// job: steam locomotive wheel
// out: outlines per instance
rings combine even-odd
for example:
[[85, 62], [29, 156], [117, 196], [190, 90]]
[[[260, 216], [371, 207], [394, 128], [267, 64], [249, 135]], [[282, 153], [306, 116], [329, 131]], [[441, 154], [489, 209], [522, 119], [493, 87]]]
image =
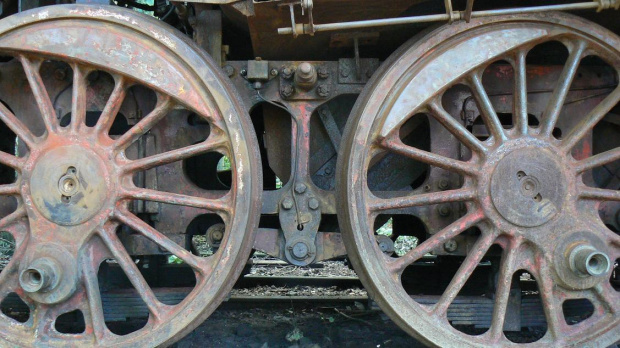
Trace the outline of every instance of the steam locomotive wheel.
[[[469, 23], [446, 25], [407, 43], [386, 62], [358, 100], [346, 129], [338, 169], [338, 197], [341, 204], [339, 218], [349, 256], [364, 285], [383, 310], [408, 333], [430, 344], [444, 346], [519, 345], [504, 334], [513, 274], [524, 270], [537, 280], [547, 329], [536, 345], [579, 346], [591, 341], [605, 347], [620, 339], [620, 294], [610, 282], [610, 276], [620, 254], [620, 236], [604, 224], [599, 213], [600, 206], [620, 200], [619, 188], [592, 185], [592, 169], [616, 163], [620, 158], [620, 149], [616, 147], [591, 154], [592, 130], [620, 102], [620, 88], [617, 83], [620, 70], [620, 38], [590, 22], [568, 15], [555, 13], [540, 15], [517, 15], [473, 20]], [[400, 257], [387, 256], [377, 245], [375, 220], [380, 214], [401, 213], [410, 208], [456, 203], [462, 213], [444, 228], [431, 234], [417, 246]], [[461, 177], [461, 187], [437, 192], [423, 190], [386, 194], [372, 192], [368, 187], [367, 174], [377, 155], [392, 152]], [[489, 329], [482, 334], [457, 330], [450, 322], [450, 308], [468, 280], [493, 245], [501, 247]], [[476, 228], [478, 235], [443, 292], [420, 302], [420, 293], [408, 293], [403, 285], [404, 271], [427, 255], [447, 248], [445, 243]], [[559, 137], [553, 132], [568, 101], [567, 95], [580, 63], [585, 56], [596, 56], [606, 63], [615, 75], [615, 85], [607, 88], [601, 100], [589, 113], [579, 114], [574, 126]], [[538, 125], [528, 121], [528, 76], [526, 56], [534, 46], [551, 41], [563, 43], [569, 54], [546, 103]], [[426, 117], [446, 130], [449, 138], [459, 142], [468, 149], [458, 158], [404, 144], [400, 127], [415, 117]], [[514, 72], [514, 92], [506, 98], [512, 98], [512, 127], [506, 127], [499, 117], [482, 82], [482, 74], [490, 64], [501, 60], [510, 63]], [[459, 115], [450, 115], [441, 101], [445, 91], [457, 85], [467, 86], [475, 100], [488, 133], [488, 139], [481, 139], [464, 126]], [[572, 299], [588, 299], [594, 307], [593, 315], [572, 326], [564, 319], [563, 302]], [[484, 310], [477, 317], [481, 322]]]
[[[172, 343], [194, 328], [211, 313], [227, 295], [246, 262], [252, 247], [251, 233], [256, 227], [260, 204], [261, 178], [256, 141], [249, 118], [234, 91], [213, 61], [195, 45], [158, 21], [135, 12], [114, 7], [65, 5], [39, 8], [0, 21], [0, 47], [2, 54], [20, 60], [44, 126], [42, 136], [34, 135], [27, 124], [6, 107], [0, 105], [0, 117], [27, 150], [19, 155], [0, 152], [0, 163], [14, 169], [17, 175], [16, 183], [0, 186], [0, 194], [17, 198], [17, 210], [0, 221], [1, 229], [15, 236], [16, 249], [10, 262], [0, 274], [0, 299], [16, 293], [30, 308], [30, 317], [22, 323], [0, 314], [0, 336], [6, 346], [158, 346]], [[211, 151], [217, 151], [229, 157], [233, 173], [230, 190], [217, 199], [195, 190], [193, 195], [166, 192], [138, 187], [133, 180], [134, 174], [174, 163]], [[198, 257], [138, 217], [132, 210], [135, 201], [158, 202], [208, 211], [219, 216], [226, 226], [217, 252], [209, 257]], [[193, 270], [197, 284], [183, 301], [175, 305], [165, 304], [148, 284], [116, 233], [121, 223], [176, 257]], [[113, 334], [105, 324], [97, 271], [101, 263], [113, 258], [125, 274], [148, 309], [149, 319], [143, 328], [126, 335]], [[125, 150], [159, 124], [168, 113], [181, 108], [192, 112], [210, 126], [205, 141], [152, 155], [129, 158]], [[46, 88], [47, 82], [39, 67], [50, 59], [67, 63], [73, 71], [71, 119], [68, 125], [62, 125]], [[122, 135], [110, 136], [109, 131], [130, 87], [137, 85], [147, 86], [158, 96], [155, 107]], [[87, 93], [87, 75], [94, 70], [109, 73], [115, 80], [114, 88], [95, 125], [86, 125], [86, 106], [93, 94]], [[61, 314], [81, 310], [85, 324], [84, 332], [67, 334], [57, 331], [55, 322]]]

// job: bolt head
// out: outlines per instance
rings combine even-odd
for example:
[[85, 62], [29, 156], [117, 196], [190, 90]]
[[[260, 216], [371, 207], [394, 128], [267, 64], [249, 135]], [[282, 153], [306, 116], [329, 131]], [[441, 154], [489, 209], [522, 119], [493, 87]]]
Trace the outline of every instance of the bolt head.
[[458, 243], [457, 242], [453, 240], [450, 240], [444, 243], [444, 250], [447, 252], [454, 252], [456, 251], [458, 247]]
[[443, 204], [438, 207], [438, 211], [439, 215], [445, 217], [449, 215], [450, 215], [452, 209], [451, 208], [450, 204]]
[[313, 67], [310, 63], [304, 62], [298, 66], [298, 72], [305, 76], [311, 75], [313, 71]]
[[308, 205], [310, 209], [314, 210], [318, 209], [320, 205], [319, 201], [316, 198], [312, 198], [308, 200]]
[[66, 69], [64, 69], [58, 68], [60, 69], [56, 69], [54, 73], [54, 77], [58, 80], [65, 80], [67, 74], [66, 73]]
[[293, 205], [293, 203], [292, 199], [287, 197], [287, 198], [284, 199], [281, 204], [283, 209], [288, 210], [292, 209]]
[[350, 69], [344, 68], [342, 70], [341, 68], [340, 75], [343, 77], [348, 77], [350, 73], [349, 70]]
[[291, 251], [292, 256], [296, 259], [298, 260], [302, 260], [306, 259], [309, 255], [309, 249], [307, 245], [305, 243], [301, 242], [297, 242], [293, 247]]
[[272, 77], [273, 76], [274, 77], [278, 75], [278, 70], [276, 69], [271, 69], [270, 73]]
[[446, 179], [440, 179], [438, 183], [438, 188], [444, 190], [448, 189], [450, 185], [449, 186], [449, 181]]
[[329, 95], [330, 91], [330, 90], [329, 86], [325, 85], [319, 85], [317, 91], [319, 95], [319, 96], [323, 97], [327, 97]]
[[292, 77], [293, 73], [292, 69], [288, 67], [282, 69], [282, 77], [285, 79], [290, 79]]
[[228, 77], [232, 77], [234, 74], [235, 70], [232, 66], [228, 65], [224, 66], [224, 71]]
[[322, 66], [318, 68], [318, 75], [321, 79], [325, 79], [329, 77], [329, 71], [326, 67]]
[[286, 86], [281, 87], [281, 93], [283, 97], [288, 98], [292, 96], [294, 92], [294, 90], [293, 86], [289, 85], [284, 85]]
[[295, 192], [299, 194], [303, 194], [306, 191], [307, 187], [306, 185], [302, 183], [297, 183], [295, 187]]
[[247, 75], [247, 71], [246, 69], [242, 69], [241, 71], [240, 69], [240, 73], [242, 76], [246, 76]]

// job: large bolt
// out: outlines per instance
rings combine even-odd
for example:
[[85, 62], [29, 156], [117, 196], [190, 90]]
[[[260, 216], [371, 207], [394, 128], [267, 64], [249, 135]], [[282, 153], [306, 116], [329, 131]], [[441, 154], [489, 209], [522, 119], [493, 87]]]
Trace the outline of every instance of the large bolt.
[[19, 278], [20, 284], [24, 291], [29, 293], [44, 292], [54, 289], [59, 284], [61, 277], [61, 269], [55, 261], [47, 257], [43, 257], [32, 262], [29, 267], [22, 271]]
[[295, 187], [295, 192], [299, 194], [303, 194], [306, 190], [307, 189], [306, 185], [302, 183], [297, 183]]
[[309, 249], [307, 245], [305, 243], [301, 242], [297, 242], [292, 248], [291, 253], [293, 257], [294, 258], [298, 260], [303, 260], [307, 258], [309, 254]]
[[310, 209], [315, 210], [319, 208], [319, 202], [316, 198], [312, 198], [308, 200], [308, 205]]
[[450, 241], [445, 242], [443, 247], [446, 252], [450, 252], [451, 253], [456, 251], [458, 247], [458, 243], [457, 242], [453, 240], [448, 240]]
[[287, 197], [287, 198], [284, 199], [281, 204], [283, 209], [288, 210], [292, 209], [293, 205], [293, 203], [292, 199]]
[[297, 68], [294, 79], [296, 85], [303, 89], [308, 90], [312, 88], [316, 84], [317, 80], [317, 73], [315, 67], [311, 64], [306, 62], [302, 62]]
[[606, 274], [610, 268], [610, 260], [606, 254], [597, 250], [593, 246], [581, 244], [573, 248], [569, 256], [569, 263], [571, 270], [581, 277], [594, 276], [600, 276]]

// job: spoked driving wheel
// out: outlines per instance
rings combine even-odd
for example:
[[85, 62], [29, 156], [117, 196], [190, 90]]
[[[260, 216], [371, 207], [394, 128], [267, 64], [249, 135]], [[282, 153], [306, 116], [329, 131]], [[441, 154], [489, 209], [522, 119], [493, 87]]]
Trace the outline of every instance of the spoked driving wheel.
[[[357, 102], [347, 128], [337, 182], [342, 212], [339, 216], [349, 256], [369, 292], [392, 319], [409, 333], [429, 343], [444, 346], [517, 345], [520, 340], [509, 333], [529, 326], [541, 328], [538, 337], [525, 341], [554, 346], [579, 345], [592, 341], [604, 347], [620, 339], [620, 297], [614, 264], [620, 255], [620, 238], [615, 221], [620, 195], [616, 178], [620, 153], [618, 143], [600, 135], [619, 130], [612, 120], [619, 106], [620, 38], [594, 24], [565, 14], [498, 17], [444, 26], [421, 38], [412, 40], [390, 58]], [[387, 156], [400, 156], [402, 161], [414, 161], [423, 173], [413, 185], [390, 192], [375, 190], [369, 174]], [[387, 255], [379, 245], [375, 232], [389, 217], [394, 221], [406, 214], [418, 215], [420, 223], [404, 227], [427, 229], [410, 233], [418, 238], [416, 246], [397, 255]], [[584, 81], [591, 69], [603, 69], [610, 77], [609, 82]], [[424, 146], [424, 132], [414, 133], [422, 126], [430, 135], [429, 145]], [[553, 57], [555, 51], [567, 51], [564, 59]], [[614, 180], [601, 179], [610, 173]]]
[[[16, 246], [10, 262], [0, 273], [0, 297], [4, 304], [8, 298], [17, 296], [29, 309], [29, 316], [13, 318], [5, 306], [0, 317], [0, 336], [7, 346], [154, 346], [174, 342], [205, 319], [225, 297], [245, 264], [251, 248], [251, 233], [257, 224], [261, 187], [256, 141], [249, 120], [236, 95], [214, 63], [192, 43], [157, 21], [134, 12], [112, 7], [70, 6], [46, 7], [7, 18], [0, 23], [0, 48], [3, 56], [14, 57], [6, 63], [24, 76], [24, 82], [2, 80], [3, 84], [14, 84], [14, 99], [6, 98], [0, 109], [0, 119], [15, 135], [15, 146], [0, 154], [0, 164], [15, 170], [12, 182], [0, 186], [1, 195], [16, 200], [14, 212], [0, 220], [0, 230], [13, 236]], [[154, 251], [175, 256], [175, 264], [183, 264], [195, 278], [194, 286], [184, 298], [174, 303], [151, 287], [143, 275], [143, 265], [131, 256], [120, 234], [154, 244]], [[115, 266], [133, 287], [133, 292], [147, 309], [148, 321], [137, 331], [120, 333], [111, 331], [105, 320], [114, 313], [104, 309], [103, 286], [98, 281], [98, 270], [102, 263]], [[216, 216], [225, 227], [217, 252], [204, 258], [191, 252], [184, 238], [174, 238], [156, 227], [166, 223], [147, 217], [163, 215], [168, 206], [177, 207], [174, 220], [206, 213]], [[211, 152], [228, 157], [232, 173], [228, 190], [211, 190], [207, 187], [197, 188], [182, 175], [187, 160]], [[62, 314], [81, 311], [84, 328], [78, 332], [60, 332], [56, 321]], [[182, 119], [187, 127], [188, 116], [196, 127], [174, 130]], [[130, 113], [128, 105], [142, 105], [146, 113]], [[161, 170], [170, 182], [158, 182], [154, 177]], [[110, 82], [109, 94], [105, 94], [102, 80]], [[60, 110], [66, 94], [70, 109]], [[167, 190], [172, 182], [181, 187], [180, 191]], [[133, 306], [131, 301], [115, 308], [123, 310]], [[153, 132], [167, 136], [153, 141]], [[150, 91], [153, 101], [144, 97], [143, 91]]]

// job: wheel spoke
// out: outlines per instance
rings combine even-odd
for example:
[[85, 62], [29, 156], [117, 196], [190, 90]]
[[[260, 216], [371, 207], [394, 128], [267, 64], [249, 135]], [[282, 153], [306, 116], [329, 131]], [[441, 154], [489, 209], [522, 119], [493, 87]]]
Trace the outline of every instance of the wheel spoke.
[[484, 214], [479, 210], [477, 210], [464, 216], [443, 229], [429, 238], [421, 244], [395, 260], [387, 264], [393, 274], [401, 274], [404, 270], [407, 267], [428, 253], [443, 245], [447, 241], [453, 238], [483, 220]]
[[20, 140], [24, 142], [29, 149], [35, 148], [36, 144], [35, 138], [28, 128], [7, 108], [0, 102], [0, 118], [5, 124]]
[[143, 135], [145, 134], [162, 119], [174, 108], [174, 104], [171, 98], [167, 96], [158, 97], [158, 102], [154, 110], [152, 111], [135, 125], [128, 131], [116, 140], [115, 147], [116, 149], [123, 150], [132, 144]]
[[437, 315], [444, 317], [447, 313], [448, 308], [459, 293], [484, 256], [491, 246], [496, 237], [495, 233], [487, 233], [482, 235], [481, 235], [459, 268], [457, 272], [435, 306], [433, 312]]
[[180, 259], [196, 271], [204, 275], [210, 270], [210, 266], [206, 259], [201, 259], [180, 246], [158, 231], [131, 213], [125, 210], [121, 211], [117, 211], [115, 215], [120, 222], [140, 233], [147, 238], [168, 251]]
[[480, 154], [486, 154], [487, 150], [481, 142], [459, 122], [454, 118], [441, 106], [439, 101], [433, 100], [428, 105], [432, 116], [469, 149]]
[[[5, 296], [5, 286], [8, 278], [15, 276], [16, 278], [17, 269], [26, 250], [27, 246], [26, 240], [21, 236], [23, 238], [15, 238], [16, 249], [14, 251], [9, 262], [0, 273], [0, 293]], [[0, 220], [0, 229], [5, 230], [18, 223], [21, 218], [28, 216], [25, 208], [21, 207], [16, 211]]]
[[518, 51], [515, 57], [515, 83], [514, 90], [515, 88], [514, 103], [514, 112], [513, 121], [519, 134], [524, 135], [528, 135], [528, 116], [527, 93], [526, 55], [528, 54], [524, 51]]
[[507, 139], [502, 125], [486, 92], [479, 75], [475, 73], [469, 77], [470, 84], [472, 88], [473, 95], [480, 109], [481, 115], [487, 128], [495, 140], [499, 143], [505, 142]]
[[72, 98], [71, 121], [71, 131], [76, 132], [85, 124], [86, 114], [86, 76], [88, 72], [80, 66], [76, 64], [73, 64], [73, 77]]
[[97, 270], [92, 263], [86, 261], [93, 261], [89, 258], [84, 258], [81, 266], [82, 272], [82, 276], [88, 300], [88, 304], [90, 319], [93, 329], [93, 334], [98, 342], [102, 340], [106, 332], [105, 321], [97, 276]]
[[123, 194], [124, 197], [135, 200], [143, 200], [168, 204], [178, 205], [208, 210], [214, 212], [231, 213], [231, 205], [229, 201], [223, 198], [217, 199], [209, 199], [198, 197], [160, 191], [141, 188], [135, 188], [137, 189], [126, 190]]
[[14, 169], [21, 169], [23, 162], [24, 161], [15, 156], [2, 151], [0, 151], [0, 164], [1, 164], [5, 165]]
[[159, 301], [151, 288], [148, 284], [121, 242], [116, 234], [115, 228], [106, 228], [97, 232], [112, 254], [114, 258], [118, 263], [148, 308], [150, 312], [156, 320], [160, 319], [164, 311], [164, 305]]
[[620, 293], [612, 288], [610, 283], [604, 282], [606, 283], [600, 283], [592, 289], [598, 301], [601, 306], [605, 307], [606, 311], [613, 315], [617, 315], [620, 310]]
[[501, 337], [503, 330], [511, 288], [513, 274], [515, 273], [517, 260], [520, 246], [520, 241], [515, 241], [509, 244], [507, 250], [505, 250], [500, 263], [500, 272], [498, 278], [495, 303], [494, 305], [492, 321], [490, 330], [490, 334], [493, 340], [497, 342]]
[[579, 189], [579, 194], [580, 198], [585, 199], [603, 201], [620, 201], [620, 191], [616, 190], [605, 189], [582, 186], [580, 190]]
[[110, 130], [126, 97], [126, 92], [127, 84], [125, 78], [119, 75], [115, 80], [115, 86], [102, 112], [95, 128], [95, 132], [99, 134], [105, 133], [107, 134]]
[[137, 171], [144, 171], [156, 167], [184, 160], [188, 158], [209, 152], [225, 146], [226, 142], [225, 138], [217, 136], [209, 136], [206, 141], [193, 145], [151, 156], [132, 161], [123, 168], [124, 171], [129, 173]]
[[563, 106], [573, 80], [577, 72], [577, 70], [583, 54], [586, 48], [586, 43], [583, 41], [579, 41], [572, 48], [567, 61], [559, 78], [558, 83], [552, 94], [542, 117], [542, 125], [541, 134], [548, 137], [551, 135]]
[[476, 190], [469, 188], [465, 189], [462, 189], [437, 192], [422, 194], [408, 195], [400, 197], [393, 197], [388, 199], [372, 197], [368, 202], [369, 209], [374, 212], [382, 211], [386, 210], [407, 208], [426, 205], [430, 205], [444, 203], [470, 201], [474, 199], [477, 195]]
[[615, 161], [620, 160], [620, 147], [618, 147], [613, 149], [600, 153], [577, 162], [576, 168], [576, 172], [580, 173]]
[[2, 184], [4, 185], [0, 185], [0, 196], [5, 196], [9, 195], [11, 196], [18, 195], [20, 194], [19, 185], [15, 184]]
[[544, 256], [542, 256], [537, 258], [538, 264], [538, 275], [536, 279], [539, 287], [540, 296], [547, 321], [548, 334], [551, 334], [554, 339], [560, 338], [562, 321], [564, 321], [562, 308], [554, 290], [555, 286], [549, 265]]
[[21, 62], [30, 86], [36, 101], [46, 128], [48, 133], [54, 133], [57, 127], [57, 117], [53, 105], [39, 72], [42, 61], [38, 60], [32, 61], [24, 56], [20, 56], [19, 58]]
[[609, 113], [620, 101], [620, 87], [616, 87], [616, 89], [592, 109], [584, 119], [572, 129], [570, 133], [563, 140], [562, 145], [566, 152], [570, 152], [575, 145], [589, 132], [593, 129], [595, 125]]
[[476, 176], [478, 172], [475, 166], [469, 163], [446, 157], [439, 155], [410, 146], [406, 145], [399, 139], [393, 139], [389, 140], [385, 140], [380, 144], [386, 149], [415, 160], [464, 175], [472, 176]]

